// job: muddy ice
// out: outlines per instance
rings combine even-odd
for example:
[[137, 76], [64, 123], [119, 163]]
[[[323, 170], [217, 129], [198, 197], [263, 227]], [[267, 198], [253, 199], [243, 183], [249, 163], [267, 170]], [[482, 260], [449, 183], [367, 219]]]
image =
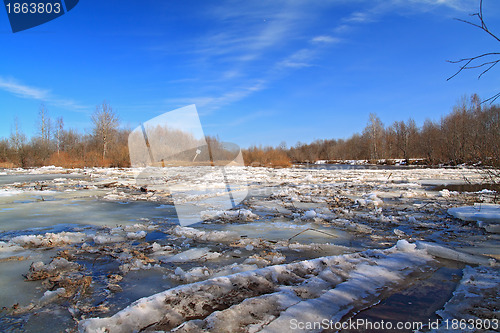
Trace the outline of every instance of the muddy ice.
[[[469, 169], [358, 169], [336, 170], [233, 168], [222, 178], [203, 167], [164, 169], [161, 179], [177, 190], [176, 201], [199, 203], [200, 223], [180, 226], [170, 189], [158, 183], [136, 182], [141, 169], [93, 169], [67, 170], [56, 168], [5, 171], [0, 180], [0, 331], [35, 331], [128, 332], [132, 331], [221, 332], [276, 332], [289, 329], [291, 321], [315, 322], [327, 319], [337, 322], [364, 317], [375, 319], [377, 304], [383, 303], [387, 312], [401, 312], [401, 305], [392, 300], [405, 291], [419, 308], [408, 306], [418, 319], [499, 319], [499, 238], [500, 208], [495, 191], [458, 192], [446, 189], [449, 184], [480, 183], [481, 175]], [[246, 188], [249, 195], [235, 208], [222, 209], [219, 204], [227, 189], [227, 180], [236, 195]], [[430, 300], [423, 296], [444, 283], [451, 289]], [[209, 177], [210, 191], [203, 190]]]

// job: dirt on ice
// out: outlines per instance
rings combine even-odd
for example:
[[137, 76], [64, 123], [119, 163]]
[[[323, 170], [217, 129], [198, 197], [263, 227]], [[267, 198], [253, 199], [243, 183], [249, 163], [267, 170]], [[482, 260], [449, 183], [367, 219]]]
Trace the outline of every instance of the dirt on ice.
[[[498, 331], [500, 324], [499, 303], [500, 207], [496, 190], [481, 186], [481, 175], [471, 169], [344, 168], [335, 170], [296, 168], [282, 169], [229, 167], [223, 178], [206, 167], [172, 167], [163, 169], [155, 181], [138, 180], [141, 169], [66, 169], [46, 167], [38, 169], [4, 170], [0, 175], [0, 331], [13, 332], [130, 332], [134, 331], [213, 332], [340, 332], [371, 331], [367, 325], [349, 330], [348, 323], [423, 323], [419, 326], [397, 331], [454, 331], [453, 323], [461, 325], [460, 331]], [[179, 223], [178, 202], [191, 205], [190, 218], [198, 216], [200, 222], [189, 225]], [[232, 208], [220, 208], [227, 191], [244, 199]], [[475, 186], [461, 188], [464, 182]]]

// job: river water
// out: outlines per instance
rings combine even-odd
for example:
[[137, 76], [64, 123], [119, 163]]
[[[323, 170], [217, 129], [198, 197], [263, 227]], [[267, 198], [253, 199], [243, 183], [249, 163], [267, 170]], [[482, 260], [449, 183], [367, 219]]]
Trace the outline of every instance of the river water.
[[[177, 229], [178, 221], [175, 207], [170, 196], [159, 191], [144, 192], [134, 184], [135, 171], [107, 169], [81, 170], [73, 173], [29, 174], [24, 173], [0, 175], [0, 309], [0, 331], [47, 331], [73, 329], [82, 316], [110, 316], [136, 300], [178, 285], [245, 270], [250, 270], [269, 265], [358, 252], [368, 249], [383, 249], [393, 246], [399, 239], [430, 240], [462, 247], [472, 246], [480, 240], [486, 246], [496, 241], [474, 227], [449, 222], [442, 210], [461, 202], [461, 198], [445, 198], [428, 190], [427, 184], [441, 184], [459, 181], [463, 173], [456, 170], [432, 170], [390, 166], [311, 165], [293, 169], [271, 170], [256, 167], [244, 178], [250, 186], [250, 196], [236, 208], [244, 215], [250, 210], [254, 217], [246, 219], [240, 218], [240, 213], [203, 221], [190, 227]], [[439, 308], [447, 301], [459, 278], [463, 263], [436, 262], [434, 268], [437, 273], [424, 277], [418, 292], [396, 290], [379, 305], [359, 314], [360, 318], [379, 318], [381, 312], [397, 313], [403, 300], [419, 305], [407, 308], [422, 313], [418, 319], [431, 316], [426, 311], [430, 306]], [[27, 281], [23, 276], [28, 275], [32, 262], [42, 262], [46, 265], [61, 256], [78, 265], [78, 269], [57, 271], [58, 275], [42, 280]], [[66, 277], [76, 284], [84, 275], [92, 278], [91, 287], [71, 294], [68, 286], [59, 280]], [[63, 285], [67, 293], [46, 303], [47, 293], [58, 290]], [[186, 193], [196, 196], [199, 183], [194, 176], [193, 186], [186, 186]], [[433, 298], [431, 289], [445, 284], [440, 294]], [[52, 323], [54, 316], [60, 318], [55, 327]], [[186, 258], [175, 262], [181, 253]], [[446, 222], [434, 223], [436, 218]]]

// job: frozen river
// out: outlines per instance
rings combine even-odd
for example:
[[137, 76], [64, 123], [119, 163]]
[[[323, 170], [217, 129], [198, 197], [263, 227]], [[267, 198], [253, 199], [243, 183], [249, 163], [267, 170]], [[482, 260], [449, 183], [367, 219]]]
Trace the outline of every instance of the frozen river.
[[[482, 301], [498, 307], [498, 261], [500, 253], [497, 226], [500, 206], [495, 205], [496, 193], [490, 189], [473, 192], [432, 191], [431, 186], [480, 182], [481, 175], [469, 169], [347, 168], [303, 168], [281, 169], [254, 168], [228, 169], [221, 179], [208, 167], [188, 168], [169, 168], [161, 178], [165, 186], [141, 177], [140, 169], [101, 169], [67, 170], [52, 168], [6, 171], [0, 175], [0, 309], [0, 331], [48, 332], [76, 329], [92, 332], [105, 328], [110, 331], [152, 330], [217, 331], [226, 326], [240, 332], [268, 330], [284, 325], [294, 318], [309, 320], [324, 318], [346, 321], [351, 318], [381, 319], [381, 311], [402, 319], [400, 301], [406, 300], [405, 313], [414, 313], [413, 320], [439, 320], [448, 315], [470, 315], [471, 308], [457, 306], [453, 292], [463, 292], [469, 276], [489, 278]], [[241, 197], [236, 207], [220, 208], [228, 194], [231, 199]], [[332, 306], [308, 312], [300, 311], [325, 300]], [[351, 301], [343, 303], [337, 300], [341, 292], [351, 292]], [[474, 315], [480, 319], [494, 319], [491, 313], [478, 311]], [[178, 216], [200, 219], [198, 223], [187, 225]], [[247, 319], [252, 304], [257, 304], [260, 310]], [[160, 299], [172, 299], [172, 303], [161, 305]], [[213, 283], [227, 286], [213, 290]], [[207, 287], [211, 296], [201, 297]], [[145, 308], [148, 315], [138, 317]], [[253, 279], [262, 287], [255, 289]]]

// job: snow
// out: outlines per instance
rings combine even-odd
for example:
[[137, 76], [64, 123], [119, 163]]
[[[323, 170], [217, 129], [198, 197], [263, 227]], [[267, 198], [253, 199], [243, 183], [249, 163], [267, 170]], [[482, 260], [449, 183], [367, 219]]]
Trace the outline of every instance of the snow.
[[7, 197], [12, 196], [23, 193], [25, 191], [20, 190], [4, 189], [0, 189], [0, 197]]
[[454, 196], [461, 194], [460, 193], [456, 191], [449, 191], [448, 189], [444, 189], [438, 192], [441, 197], [448, 198]]
[[123, 228], [123, 230], [130, 232], [136, 231], [134, 232], [146, 230], [149, 231], [157, 229], [157, 227], [156, 225], [148, 224], [137, 223], [133, 225], [125, 225]]
[[[388, 293], [405, 288], [419, 278], [427, 279], [426, 270], [442, 266], [444, 261], [432, 258], [445, 258], [490, 269], [500, 257], [498, 250], [498, 235], [490, 233], [500, 224], [491, 217], [496, 216], [495, 193], [488, 191], [461, 193], [431, 191], [425, 184], [459, 184], [466, 178], [475, 184], [482, 180], [474, 170], [462, 169], [361, 170], [356, 168], [328, 170], [326, 165], [323, 170], [292, 169], [243, 168], [227, 176], [233, 190], [249, 187], [250, 195], [235, 208], [219, 207], [225, 188], [222, 176], [208, 173], [206, 168], [165, 168], [165, 179], [179, 187], [178, 199], [193, 202], [197, 223], [190, 227], [180, 226], [172, 195], [161, 185], [149, 187], [145, 194], [133, 178], [142, 170], [95, 168], [71, 171], [86, 178], [77, 179], [64, 175], [39, 183], [48, 191], [33, 191], [34, 184], [21, 181], [14, 186], [0, 186], [0, 213], [2, 217], [0, 236], [0, 306], [9, 308], [2, 313], [7, 320], [16, 320], [14, 304], [36, 304], [35, 308], [25, 307], [27, 320], [59, 323], [57, 331], [74, 331], [78, 321], [82, 331], [115, 330], [139, 330], [151, 324], [147, 331], [219, 331], [223, 329], [252, 331], [288, 329], [287, 319], [312, 320], [325, 315], [335, 319], [376, 304]], [[92, 279], [92, 287], [80, 295], [71, 294], [71, 287], [59, 284], [59, 273], [64, 277], [84, 274]], [[21, 276], [30, 274], [50, 276], [42, 281], [25, 282]], [[474, 222], [465, 224], [446, 215], [446, 211], [456, 217]], [[151, 295], [124, 309], [129, 300]], [[51, 169], [35, 169], [39, 174], [59, 172]], [[477, 297], [486, 303], [492, 294]], [[71, 303], [71, 318], [65, 308]], [[481, 205], [459, 207], [481, 201]], [[26, 175], [30, 170], [13, 171]], [[49, 312], [51, 320], [41, 319]], [[198, 219], [203, 210], [205, 221]], [[208, 184], [214, 188], [203, 189]]]
[[448, 213], [453, 216], [459, 219], [466, 221], [478, 221], [478, 226], [483, 228], [487, 231], [493, 233], [500, 233], [500, 205], [496, 204], [480, 203], [475, 203], [474, 206], [465, 206], [452, 208], [448, 209]]
[[496, 192], [497, 191], [487, 189], [483, 189], [483, 190], [478, 191], [475, 193], [482, 194], [495, 194]]
[[[109, 318], [93, 318], [80, 321], [79, 328], [81, 332], [105, 331], [110, 332], [128, 332], [148, 327], [155, 329], [153, 325], [163, 323], [162, 330], [168, 330], [180, 325], [178, 331], [192, 327], [197, 327], [201, 330], [223, 327], [236, 327], [243, 324], [253, 328], [263, 328], [265, 332], [282, 332], [284, 328], [289, 327], [291, 318], [300, 321], [314, 321], [329, 318], [340, 320], [345, 313], [374, 302], [384, 290], [401, 284], [409, 274], [425, 270], [426, 263], [433, 260], [425, 251], [417, 249], [406, 241], [400, 240], [396, 246], [383, 251], [366, 251], [360, 254], [325, 257], [290, 264], [270, 266], [256, 270], [220, 277], [216, 277], [200, 282], [180, 286], [139, 300]], [[181, 269], [176, 269], [175, 274], [187, 279], [187, 274], [204, 274], [204, 268], [197, 268], [187, 273]], [[191, 321], [187, 320], [194, 316], [206, 319]], [[213, 312], [209, 310], [221, 307], [227, 309]], [[263, 306], [253, 306], [262, 302]], [[247, 313], [252, 312], [252, 319]]]
[[241, 209], [237, 210], [211, 210], [201, 211], [201, 215], [203, 219], [220, 219], [230, 221], [252, 221], [258, 218], [258, 216], [249, 210], [245, 209]]
[[93, 239], [96, 244], [107, 244], [126, 241], [125, 240], [127, 239], [123, 236], [118, 234], [100, 234], [93, 236]]
[[410, 243], [408, 241], [404, 240], [399, 240], [396, 245], [396, 248], [401, 251], [406, 252], [412, 252], [416, 250], [417, 246], [416, 244]]
[[177, 263], [193, 261], [201, 259], [210, 260], [218, 258], [221, 254], [217, 252], [210, 252], [210, 249], [206, 247], [200, 248], [195, 248], [187, 250], [169, 257], [162, 259], [162, 262], [173, 262]]
[[453, 216], [457, 218], [461, 219], [465, 221], [476, 221], [491, 222], [500, 223], [500, 205], [496, 204], [479, 203], [475, 203], [474, 206], [465, 206], [452, 208], [448, 209], [448, 213]]
[[18, 245], [28, 247], [28, 246], [39, 247], [41, 246], [46, 247], [52, 247], [64, 244], [80, 243], [85, 241], [87, 239], [87, 235], [85, 233], [77, 232], [63, 232], [59, 233], [48, 233], [41, 235], [25, 235], [13, 237], [10, 242]]
[[[478, 325], [471, 327], [467, 325], [459, 330], [450, 326], [452, 321], [467, 323], [473, 322], [485, 325], [489, 320], [489, 325], [493, 324], [496, 317], [498, 321], [498, 310], [500, 307], [500, 299], [499, 295], [500, 285], [500, 271], [496, 268], [480, 266], [474, 267], [467, 266], [463, 271], [463, 276], [451, 299], [446, 303], [442, 309], [435, 312], [444, 320], [448, 320], [448, 326], [442, 320], [438, 328], [435, 328], [429, 332], [474, 332], [479, 331], [473, 327], [481, 328]], [[494, 326], [489, 327], [494, 328]]]
[[141, 239], [146, 237], [147, 233], [144, 231], [138, 231], [136, 232], [128, 232], [127, 234], [127, 238], [130, 239]]
[[133, 259], [119, 266], [119, 268], [122, 273], [126, 273], [130, 271], [143, 270], [148, 270], [152, 268], [153, 266], [149, 263], [144, 263], [142, 260], [138, 259]]
[[376, 208], [382, 205], [383, 205], [383, 200], [378, 197], [376, 193], [370, 193], [366, 195], [365, 194], [364, 198], [357, 199], [356, 202], [362, 206], [373, 207], [371, 208]]
[[58, 297], [64, 295], [66, 292], [65, 288], [58, 288], [57, 290], [51, 291], [47, 290], [39, 301], [41, 303], [47, 303], [51, 302]]
[[157, 252], [161, 250], [162, 250], [162, 246], [159, 244], [155, 242], [151, 245], [151, 249], [153, 252]]
[[175, 270], [173, 275], [170, 275], [170, 278], [177, 279], [184, 282], [191, 283], [202, 279], [206, 277], [212, 275], [207, 267], [195, 267], [186, 272], [180, 267], [177, 267]]
[[190, 238], [198, 240], [207, 241], [214, 241], [212, 242], [225, 241], [230, 240], [235, 238], [238, 236], [235, 232], [225, 231], [205, 231], [189, 227], [177, 226], [171, 230], [172, 234], [178, 236]]
[[21, 251], [23, 250], [23, 247], [19, 246], [19, 245], [12, 242], [7, 243], [7, 242], [0, 241], [0, 256], [1, 258], [4, 253], [11, 254], [12, 252]]
[[304, 217], [302, 218], [307, 219], [314, 219], [317, 215], [316, 211], [314, 210], [309, 210], [304, 213]]
[[416, 249], [424, 250], [428, 253], [436, 257], [459, 261], [470, 264], [490, 265], [494, 266], [496, 262], [494, 259], [485, 257], [483, 256], [466, 253], [459, 251], [440, 245], [422, 241], [416, 241]]

